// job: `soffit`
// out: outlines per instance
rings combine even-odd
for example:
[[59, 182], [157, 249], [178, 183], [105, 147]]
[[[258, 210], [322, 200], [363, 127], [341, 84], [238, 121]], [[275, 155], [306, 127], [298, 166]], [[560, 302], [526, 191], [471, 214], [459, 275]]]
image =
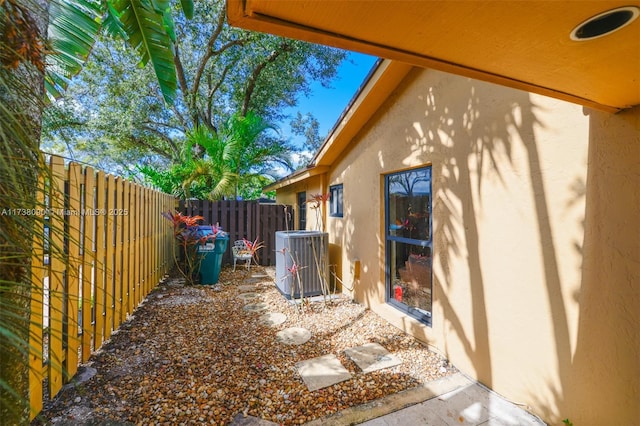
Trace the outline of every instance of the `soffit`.
[[275, 1], [271, 0], [227, 0], [229, 21], [232, 25], [362, 52], [534, 92], [613, 112], [617, 110], [640, 104], [640, 19], [609, 35], [588, 41], [572, 41], [568, 36], [574, 27], [594, 15], [621, 6], [640, 5], [639, 1], [428, 1], [354, 0], [344, 1], [322, 0]]

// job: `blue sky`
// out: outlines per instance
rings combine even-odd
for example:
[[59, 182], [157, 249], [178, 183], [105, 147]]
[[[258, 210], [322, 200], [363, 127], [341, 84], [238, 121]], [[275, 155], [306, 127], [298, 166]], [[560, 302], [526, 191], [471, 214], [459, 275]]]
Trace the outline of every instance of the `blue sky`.
[[[299, 110], [303, 114], [310, 113], [320, 122], [320, 136], [326, 136], [350, 101], [377, 59], [376, 57], [350, 52], [339, 68], [338, 75], [331, 84], [331, 88], [325, 88], [319, 83], [312, 84], [312, 93], [307, 97], [300, 97], [298, 105], [285, 111], [289, 116], [294, 117]], [[289, 120], [280, 124], [280, 131], [284, 137], [290, 137], [289, 130]]]

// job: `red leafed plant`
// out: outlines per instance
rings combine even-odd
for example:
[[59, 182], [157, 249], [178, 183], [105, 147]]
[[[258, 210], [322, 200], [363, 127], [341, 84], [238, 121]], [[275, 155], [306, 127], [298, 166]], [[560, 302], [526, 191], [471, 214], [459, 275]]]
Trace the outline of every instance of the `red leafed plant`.
[[307, 200], [310, 208], [315, 210], [316, 216], [316, 223], [320, 230], [324, 231], [324, 223], [322, 211], [321, 207], [328, 201], [330, 200], [330, 193], [323, 194], [317, 193], [319, 194], [314, 194]]
[[[282, 277], [281, 280], [286, 280], [290, 276], [292, 280], [291, 287], [291, 299], [294, 296], [296, 288], [298, 288], [300, 292], [301, 299], [304, 299], [304, 289], [301, 282], [300, 271], [307, 266], [301, 266], [296, 260], [293, 253], [285, 247], [276, 252], [290, 259], [290, 265], [285, 267], [287, 274]], [[304, 304], [300, 304], [299, 306], [301, 310], [304, 308]], [[285, 266], [289, 261], [285, 261]]]
[[256, 263], [257, 264], [259, 264], [259, 258], [257, 252], [264, 247], [264, 242], [260, 241], [258, 236], [253, 242], [249, 240], [245, 239], [243, 239], [244, 243], [247, 248], [247, 250], [252, 256], [252, 257]]
[[173, 223], [173, 233], [177, 243], [181, 248], [181, 253], [184, 258], [184, 264], [179, 261], [174, 251], [174, 257], [177, 269], [185, 278], [187, 284], [194, 284], [197, 278], [195, 272], [199, 269], [199, 265], [202, 259], [198, 254], [198, 245], [204, 245], [210, 242], [214, 242], [218, 236], [224, 235], [224, 232], [218, 224], [211, 226], [211, 233], [206, 230], [202, 230], [199, 224], [204, 218], [201, 216], [192, 216], [184, 215], [179, 212], [165, 212], [161, 215]]
[[330, 193], [323, 194], [317, 193], [319, 194], [314, 194], [309, 198], [308, 202], [312, 203], [312, 204], [311, 208], [317, 208], [321, 205], [320, 204], [325, 202], [329, 200], [330, 198]]

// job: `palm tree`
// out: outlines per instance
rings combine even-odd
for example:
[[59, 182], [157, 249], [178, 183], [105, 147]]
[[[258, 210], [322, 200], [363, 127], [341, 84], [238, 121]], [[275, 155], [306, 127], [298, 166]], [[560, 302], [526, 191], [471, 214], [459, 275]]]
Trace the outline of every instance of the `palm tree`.
[[[201, 197], [206, 192], [210, 199], [220, 199], [232, 192], [238, 177], [228, 166], [225, 160], [228, 156], [232, 146], [223, 139], [218, 137], [208, 128], [204, 126], [199, 126], [189, 132], [186, 136], [186, 140], [181, 154], [182, 164], [177, 167], [183, 166], [186, 173], [181, 184], [185, 198], [192, 198], [192, 189], [199, 188]], [[176, 169], [175, 165], [172, 169]]]
[[[0, 201], [4, 214], [0, 214], [0, 418], [7, 424], [27, 424], [29, 420], [28, 386], [29, 352], [28, 348], [30, 315], [32, 232], [39, 232], [33, 216], [19, 214], [20, 208], [28, 211], [36, 206], [37, 175], [41, 165], [39, 161], [39, 140], [45, 87], [50, 95], [54, 96], [64, 89], [66, 82], [82, 68], [99, 33], [104, 27], [109, 33], [125, 38], [139, 54], [143, 65], [151, 61], [166, 102], [171, 102], [175, 94], [176, 80], [171, 41], [173, 30], [169, 0], [0, 0], [0, 183]], [[193, 14], [193, 0], [180, 0], [182, 10], [188, 18]]]
[[47, 2], [35, 0], [18, 3], [7, 0], [0, 4], [0, 142], [0, 206], [4, 214], [0, 214], [0, 417], [8, 424], [17, 424], [28, 420], [28, 358], [30, 275], [31, 230], [35, 228], [33, 216], [19, 214], [20, 210], [34, 208], [37, 176], [38, 144], [43, 93], [42, 74], [44, 67], [42, 35], [46, 28], [46, 20], [39, 19], [47, 12]]
[[291, 169], [291, 165], [287, 147], [281, 142], [266, 135], [266, 131], [275, 127], [250, 110], [246, 115], [234, 114], [217, 133], [201, 125], [188, 134], [183, 153], [183, 164], [190, 164], [191, 172], [182, 185], [188, 197], [190, 187], [196, 182], [209, 188], [209, 199], [219, 199], [226, 197], [236, 198], [244, 191], [248, 191], [260, 177], [273, 176], [271, 165], [276, 163]]

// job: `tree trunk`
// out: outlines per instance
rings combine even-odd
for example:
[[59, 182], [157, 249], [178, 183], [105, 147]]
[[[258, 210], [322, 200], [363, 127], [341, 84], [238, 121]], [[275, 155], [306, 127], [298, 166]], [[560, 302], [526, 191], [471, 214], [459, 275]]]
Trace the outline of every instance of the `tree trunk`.
[[38, 156], [44, 86], [42, 48], [48, 20], [48, 1], [43, 0], [0, 1], [0, 134], [0, 353], [0, 419], [7, 424], [29, 424], [29, 342], [32, 234], [34, 227], [34, 216], [30, 214], [36, 206], [37, 175], [39, 167]]

